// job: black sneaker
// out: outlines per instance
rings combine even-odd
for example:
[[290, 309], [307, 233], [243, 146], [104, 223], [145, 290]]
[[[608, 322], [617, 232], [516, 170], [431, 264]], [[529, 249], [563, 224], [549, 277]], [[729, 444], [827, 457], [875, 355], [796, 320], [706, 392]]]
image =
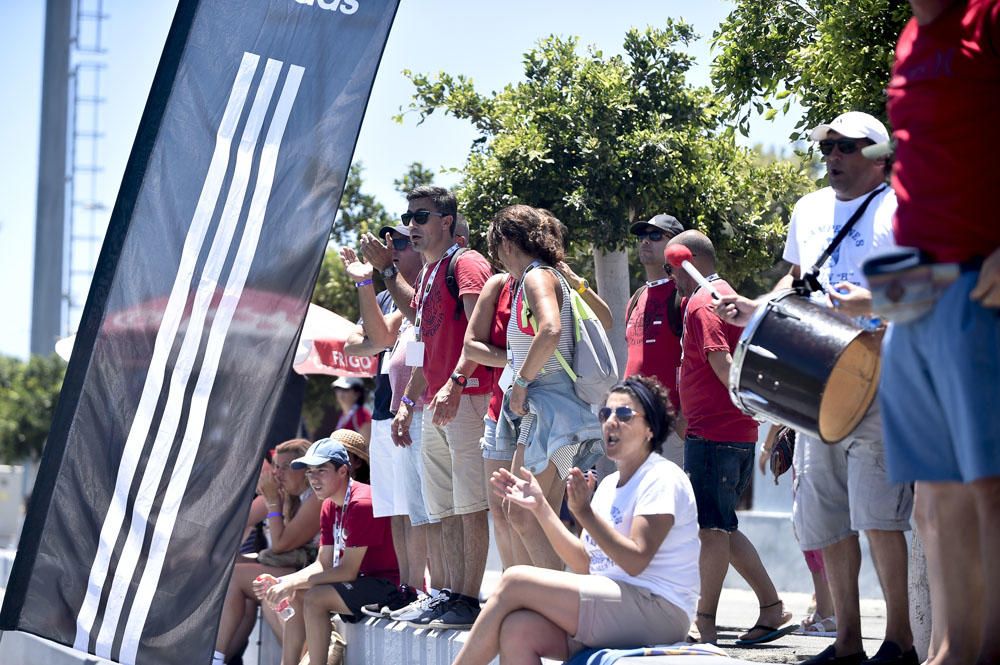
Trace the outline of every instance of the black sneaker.
[[864, 665], [919, 665], [919, 659], [914, 648], [911, 648], [908, 652], [903, 652], [900, 646], [896, 643], [887, 641], [882, 644], [876, 654], [868, 660], [864, 661]]
[[459, 597], [453, 599], [445, 605], [437, 617], [428, 622], [427, 627], [434, 629], [445, 629], [466, 630], [470, 629], [481, 612], [479, 602], [465, 597]]
[[864, 651], [845, 656], [837, 656], [835, 646], [831, 644], [825, 650], [801, 663], [801, 665], [862, 665], [868, 659]]
[[431, 621], [435, 619], [453, 602], [454, 598], [453, 593], [447, 590], [442, 590], [438, 595], [429, 600], [424, 611], [416, 618], [406, 621], [407, 625], [414, 628], [428, 628]]
[[406, 585], [401, 585], [394, 591], [389, 596], [383, 604], [375, 603], [364, 605], [361, 609], [365, 615], [377, 618], [389, 618], [391, 612], [405, 607], [417, 599], [417, 591]]

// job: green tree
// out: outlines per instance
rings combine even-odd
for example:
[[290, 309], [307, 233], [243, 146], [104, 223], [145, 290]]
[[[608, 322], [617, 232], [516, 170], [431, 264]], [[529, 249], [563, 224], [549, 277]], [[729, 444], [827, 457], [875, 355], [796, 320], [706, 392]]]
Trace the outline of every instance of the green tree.
[[393, 219], [382, 204], [376, 200], [374, 196], [363, 192], [363, 180], [362, 175], [364, 168], [360, 161], [351, 165], [341, 200], [338, 214], [331, 232], [331, 241], [339, 245], [353, 244], [359, 234], [370, 230], [375, 231], [385, 225], [393, 223]]
[[712, 67], [712, 79], [717, 89], [731, 104], [728, 115], [746, 136], [750, 114], [753, 109], [768, 119], [790, 111], [792, 99], [805, 109], [791, 138], [803, 138], [807, 130], [848, 110], [864, 111], [886, 121], [886, 94], [895, 43], [911, 13], [906, 0], [857, 0], [850, 2], [831, 0], [779, 0], [772, 2], [737, 0], [736, 6], [714, 34], [713, 45], [716, 54]]
[[50, 356], [33, 356], [26, 362], [10, 357], [0, 356], [0, 461], [11, 463], [27, 459], [38, 460], [49, 432], [67, 364], [54, 354]]
[[393, 181], [393, 183], [397, 191], [404, 195], [413, 189], [419, 186], [433, 184], [435, 177], [435, 172], [427, 168], [420, 162], [415, 161], [410, 164], [402, 177]]
[[481, 133], [465, 164], [459, 202], [471, 219], [488, 219], [499, 207], [520, 201], [552, 210], [568, 227], [574, 246], [592, 247], [599, 290], [616, 312], [623, 313], [629, 287], [626, 246], [632, 244], [627, 229], [633, 221], [668, 210], [689, 226], [703, 230], [715, 241], [725, 274], [737, 285], [771, 266], [793, 201], [809, 183], [794, 163], [766, 164], [758, 162], [749, 150], [735, 146], [733, 132], [718, 129], [726, 108], [708, 88], [689, 85], [684, 78], [694, 61], [684, 51], [697, 36], [686, 23], [669, 21], [665, 27], [628, 31], [624, 41], [624, 55], [607, 57], [593, 47], [581, 53], [576, 38], [549, 37], [524, 56], [524, 79], [489, 95], [479, 94], [466, 76], [443, 73], [435, 77], [407, 72], [416, 89], [410, 108], [421, 120], [438, 109], [472, 123]]

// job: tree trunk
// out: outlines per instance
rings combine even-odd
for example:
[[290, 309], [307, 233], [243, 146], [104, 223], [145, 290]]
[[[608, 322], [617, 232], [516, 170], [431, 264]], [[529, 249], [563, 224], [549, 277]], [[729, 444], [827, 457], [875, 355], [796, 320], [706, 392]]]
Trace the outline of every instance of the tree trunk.
[[628, 254], [626, 250], [620, 250], [609, 252], [595, 248], [592, 252], [595, 268], [595, 275], [597, 283], [597, 291], [608, 305], [614, 317], [613, 329], [607, 333], [617, 359], [620, 374], [623, 374], [627, 357], [627, 346], [625, 336], [625, 311], [630, 296], [629, 289], [629, 277]]

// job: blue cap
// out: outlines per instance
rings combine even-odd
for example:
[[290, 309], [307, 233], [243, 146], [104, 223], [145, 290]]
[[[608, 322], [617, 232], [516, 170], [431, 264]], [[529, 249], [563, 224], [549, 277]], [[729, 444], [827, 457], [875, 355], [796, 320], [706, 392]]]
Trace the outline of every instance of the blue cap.
[[350, 461], [347, 450], [340, 441], [328, 437], [318, 440], [311, 445], [304, 456], [292, 461], [291, 467], [298, 470], [308, 466], [319, 466], [331, 461], [339, 466], [348, 465]]

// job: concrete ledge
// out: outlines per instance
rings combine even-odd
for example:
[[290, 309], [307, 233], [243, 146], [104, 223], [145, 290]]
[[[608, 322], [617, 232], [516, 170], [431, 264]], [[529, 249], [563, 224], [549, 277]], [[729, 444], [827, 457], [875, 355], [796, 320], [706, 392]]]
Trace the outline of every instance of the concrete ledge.
[[38, 665], [43, 663], [47, 665], [115, 665], [112, 661], [77, 651], [69, 647], [26, 633], [18, 631], [7, 631], [0, 634], [0, 651], [3, 665]]

